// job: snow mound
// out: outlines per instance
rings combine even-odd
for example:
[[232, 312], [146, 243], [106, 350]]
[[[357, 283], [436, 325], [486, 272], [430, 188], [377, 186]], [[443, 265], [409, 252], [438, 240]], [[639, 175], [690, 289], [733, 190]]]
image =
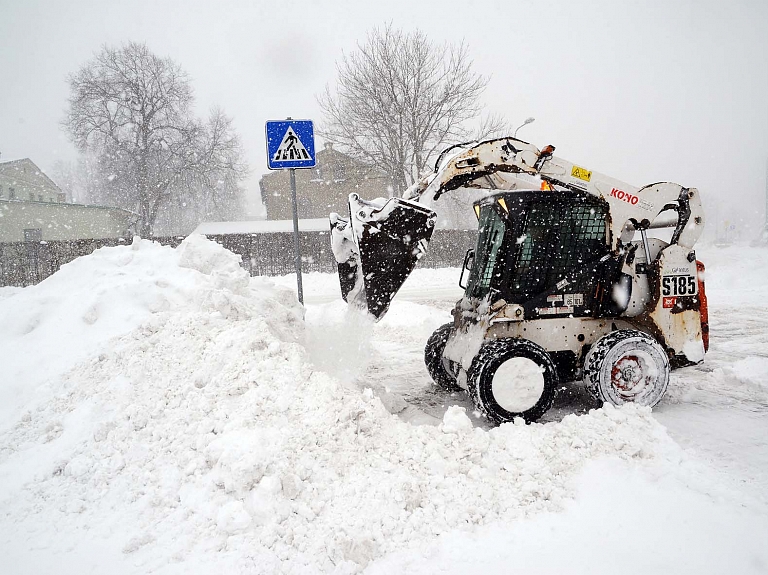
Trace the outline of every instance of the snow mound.
[[291, 292], [241, 271], [237, 257], [212, 242], [192, 235], [176, 250], [138, 239], [130, 246], [102, 249], [65, 267], [45, 282], [0, 301], [0, 313], [14, 327], [2, 336], [11, 349], [59, 343], [73, 355], [37, 372], [31, 362], [16, 361], [11, 383], [40, 380], [46, 385], [5, 421], [7, 429], [0, 434], [0, 541], [22, 541], [34, 549], [62, 555], [75, 545], [106, 546], [125, 559], [126, 571], [262, 573], [355, 572], [393, 550], [416, 547], [442, 533], [561, 509], [574, 492], [573, 479], [585, 463], [608, 456], [629, 461], [679, 460], [680, 452], [646, 408], [603, 409], [548, 425], [507, 424], [487, 432], [473, 426], [469, 415], [457, 406], [448, 410], [440, 426], [412, 426], [391, 415], [373, 392], [354, 389], [316, 368], [305, 349], [302, 310]]
[[[109, 348], [111, 338], [130, 332], [149, 318], [165, 313], [182, 312], [194, 307], [200, 311], [217, 312], [223, 317], [247, 316], [263, 306], [273, 306], [272, 299], [285, 303], [292, 297], [288, 290], [268, 290], [264, 297], [252, 300], [251, 295], [259, 291], [260, 280], [251, 280], [254, 287], [249, 288], [249, 275], [239, 265], [240, 257], [198, 235], [187, 238], [176, 250], [137, 237], [131, 246], [105, 247], [65, 265], [56, 273], [37, 285], [22, 289], [5, 289], [0, 300], [0, 349], [3, 357], [0, 365], [0, 429], [20, 406], [28, 402], [39, 385], [57, 377], [76, 363]], [[292, 315], [300, 314], [294, 300]], [[277, 326], [282, 318], [276, 317], [272, 323]]]

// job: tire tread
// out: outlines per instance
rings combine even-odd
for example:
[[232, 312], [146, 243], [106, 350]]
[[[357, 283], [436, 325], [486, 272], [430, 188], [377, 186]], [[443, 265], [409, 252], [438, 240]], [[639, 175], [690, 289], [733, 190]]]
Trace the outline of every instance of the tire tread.
[[512, 418], [496, 411], [482, 399], [481, 386], [487, 383], [487, 372], [488, 368], [493, 368], [493, 373], [499, 367], [494, 365], [500, 359], [499, 366], [506, 359], [513, 357], [526, 357], [538, 363], [545, 369], [545, 389], [541, 400], [531, 409], [521, 414], [515, 414], [514, 417], [521, 417], [529, 423], [538, 419], [549, 409], [554, 401], [559, 379], [556, 366], [545, 349], [528, 340], [515, 338], [502, 338], [485, 342], [474, 359], [467, 374], [467, 390], [476, 408], [488, 419], [498, 424], [509, 422]]
[[443, 390], [453, 392], [462, 390], [452, 375], [445, 370], [442, 360], [444, 350], [453, 327], [452, 323], [447, 323], [436, 329], [427, 341], [424, 352], [424, 359], [427, 370], [433, 381]]

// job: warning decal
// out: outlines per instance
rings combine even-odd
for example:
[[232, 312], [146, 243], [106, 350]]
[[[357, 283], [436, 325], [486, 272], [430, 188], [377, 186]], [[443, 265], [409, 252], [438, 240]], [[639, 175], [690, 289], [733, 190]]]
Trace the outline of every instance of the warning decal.
[[310, 160], [311, 156], [298, 137], [291, 126], [289, 125], [277, 150], [271, 160], [278, 162], [296, 160]]
[[573, 166], [571, 172], [571, 176], [587, 182], [589, 182], [591, 179], [592, 172], [584, 168], [574, 165]]

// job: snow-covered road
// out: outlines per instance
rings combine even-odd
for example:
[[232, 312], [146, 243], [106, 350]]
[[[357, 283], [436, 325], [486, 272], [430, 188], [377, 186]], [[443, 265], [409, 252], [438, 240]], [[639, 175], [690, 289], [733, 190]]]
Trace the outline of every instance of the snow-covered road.
[[423, 365], [423, 345], [434, 329], [450, 320], [449, 310], [460, 295], [457, 270], [417, 270], [394, 301], [388, 315], [377, 325], [345, 310], [334, 275], [305, 275], [305, 310], [294, 301], [295, 277], [248, 279], [233, 256], [212, 242], [192, 237], [175, 250], [146, 242], [100, 250], [69, 265], [37, 287], [0, 290], [0, 548], [4, 573], [378, 573], [767, 573], [768, 569], [768, 310], [768, 249], [700, 249], [699, 256], [707, 265], [712, 346], [704, 364], [674, 372], [667, 397], [655, 410], [598, 408], [578, 384], [567, 384], [542, 424], [489, 426], [462, 395], [435, 391]]

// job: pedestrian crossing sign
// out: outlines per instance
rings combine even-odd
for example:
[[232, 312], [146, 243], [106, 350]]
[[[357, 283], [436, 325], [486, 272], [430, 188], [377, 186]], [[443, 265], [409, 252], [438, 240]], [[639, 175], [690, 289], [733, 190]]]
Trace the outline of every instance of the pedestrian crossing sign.
[[315, 166], [314, 129], [312, 120], [285, 120], [281, 121], [266, 121], [267, 161], [269, 169], [306, 168], [311, 168]]

